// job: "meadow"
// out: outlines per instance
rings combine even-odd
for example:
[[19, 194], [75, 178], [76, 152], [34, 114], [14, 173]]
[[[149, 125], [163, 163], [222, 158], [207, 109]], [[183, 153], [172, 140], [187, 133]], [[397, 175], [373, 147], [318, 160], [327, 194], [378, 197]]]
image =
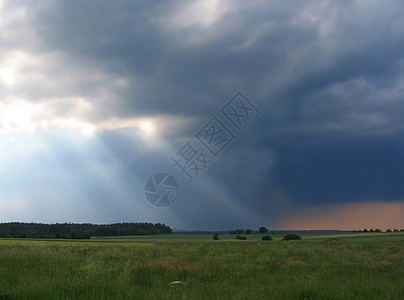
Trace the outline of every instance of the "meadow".
[[0, 299], [229, 299], [404, 299], [404, 233], [357, 235], [348, 234], [326, 235], [302, 235], [302, 241], [282, 241], [282, 236], [273, 236], [273, 241], [260, 241], [261, 235], [250, 235], [246, 241], [234, 240], [234, 236], [220, 235], [218, 241], [213, 241], [210, 235], [171, 235], [94, 239], [86, 241], [70, 241], [15, 239], [0, 239]]

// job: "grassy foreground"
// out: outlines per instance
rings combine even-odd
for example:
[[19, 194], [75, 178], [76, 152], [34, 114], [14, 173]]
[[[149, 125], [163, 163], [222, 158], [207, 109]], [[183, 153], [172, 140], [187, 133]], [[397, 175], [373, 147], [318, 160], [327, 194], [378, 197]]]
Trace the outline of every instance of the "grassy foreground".
[[[340, 236], [331, 238], [310, 236], [300, 241], [260, 241], [256, 239], [244, 241], [223, 240], [213, 241], [184, 240], [180, 241], [157, 239], [143, 243], [138, 241], [90, 241], [86, 242], [13, 240], [0, 240], [0, 299], [237, 299], [404, 299], [404, 234], [361, 237], [356, 238]], [[182, 281], [182, 284], [169, 284], [174, 281]]]

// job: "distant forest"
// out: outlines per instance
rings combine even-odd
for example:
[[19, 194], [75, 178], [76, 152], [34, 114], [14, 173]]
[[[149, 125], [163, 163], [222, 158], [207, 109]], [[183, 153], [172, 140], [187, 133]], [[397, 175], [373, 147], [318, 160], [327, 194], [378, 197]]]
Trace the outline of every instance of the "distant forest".
[[34, 223], [28, 223], [13, 222], [9, 223], [0, 223], [0, 237], [21, 238], [44, 238], [67, 239], [87, 239], [93, 236], [120, 236], [141, 235], [164, 234], [172, 233], [172, 229], [164, 224], [142, 223], [126, 223], [104, 224], [103, 225], [84, 223], [85, 224], [65, 223], [48, 224]]

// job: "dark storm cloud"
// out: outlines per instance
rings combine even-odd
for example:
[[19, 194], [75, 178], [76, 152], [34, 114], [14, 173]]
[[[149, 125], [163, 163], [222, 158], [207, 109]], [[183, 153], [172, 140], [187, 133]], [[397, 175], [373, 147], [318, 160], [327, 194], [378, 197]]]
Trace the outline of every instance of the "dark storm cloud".
[[[201, 111], [206, 111], [218, 101], [229, 97], [229, 90], [246, 87], [253, 91], [262, 89], [266, 77], [273, 77], [272, 71], [280, 68], [289, 48], [298, 47], [301, 42], [315, 36], [314, 32], [307, 32], [289, 24], [294, 8], [288, 14], [284, 7], [278, 7], [280, 12], [267, 10], [259, 13], [259, 7], [247, 8], [245, 13], [241, 14], [237, 11], [225, 15], [208, 29], [202, 29], [197, 26], [170, 30], [164, 27], [170, 27], [158, 20], [173, 11], [170, 4], [122, 1], [113, 3], [105, 1], [84, 4], [79, 1], [62, 2], [55, 4], [31, 5], [28, 10], [32, 15], [32, 22], [37, 34], [43, 42], [46, 49], [65, 52], [77, 56], [77, 63], [81, 63], [83, 57], [102, 66], [110, 72], [116, 72], [126, 75], [131, 81], [132, 88], [118, 92], [119, 98], [116, 108], [120, 114], [133, 114], [141, 112], [168, 112], [184, 114], [196, 114]], [[181, 46], [181, 40], [194, 33], [206, 36], [207, 41], [197, 45], [189, 44]], [[259, 29], [262, 23], [268, 21], [274, 22], [275, 27], [266, 32]], [[248, 46], [243, 46], [254, 35], [257, 30], [257, 38]], [[75, 64], [74, 56], [71, 63]], [[272, 85], [268, 81], [265, 85]]]
[[301, 199], [302, 202], [315, 204], [330, 203], [354, 202], [359, 200], [376, 199], [394, 200], [404, 197], [404, 190], [402, 186], [402, 179], [404, 174], [403, 144], [400, 140], [378, 139], [368, 139], [344, 140], [343, 144], [332, 143], [304, 149], [279, 146], [274, 152], [281, 153], [278, 166], [273, 171], [274, 177], [296, 199]]
[[[228, 6], [240, 7], [244, 10], [230, 10], [207, 29], [196, 25], [177, 28], [162, 20], [180, 6], [168, 2], [88, 1], [62, 1], [31, 4], [28, 8], [35, 31], [46, 49], [59, 50], [71, 54], [81, 63], [83, 58], [96, 63], [109, 71], [124, 74], [129, 78], [132, 87], [117, 92], [115, 114], [134, 114], [142, 112], [166, 112], [186, 114], [210, 113], [215, 104], [229, 97], [229, 90], [244, 89], [262, 105], [280, 106], [289, 113], [298, 111], [290, 116], [299, 119], [299, 107], [304, 105], [304, 97], [327, 87], [334, 83], [359, 78], [388, 82], [400, 74], [403, 45], [398, 38], [402, 32], [398, 26], [401, 18], [399, 2], [393, 2], [382, 10], [375, 4], [355, 7], [354, 3], [318, 5], [321, 9], [315, 10], [316, 5], [312, 2], [296, 2], [292, 5], [271, 3], [267, 5], [252, 1], [253, 5], [244, 5], [238, 1], [227, 3]], [[206, 38], [199, 42], [187, 42], [190, 36], [199, 35]], [[308, 10], [319, 20], [310, 22], [308, 17], [301, 16]], [[320, 32], [323, 26], [329, 26], [330, 33], [323, 36]], [[327, 20], [328, 16], [337, 20]]]
[[[57, 95], [81, 96], [94, 104], [94, 112], [86, 116], [90, 121], [158, 114], [170, 114], [176, 116], [197, 117], [201, 121], [164, 138], [173, 150], [182, 145], [176, 138], [192, 136], [236, 91], [241, 90], [260, 108], [262, 115], [249, 126], [206, 173], [203, 182], [211, 181], [209, 188], [217, 188], [217, 195], [231, 198], [234, 204], [256, 215], [256, 220], [244, 220], [246, 225], [256, 225], [284, 212], [289, 205], [352, 202], [376, 198], [383, 201], [403, 198], [404, 190], [400, 184], [404, 164], [401, 137], [403, 133], [404, 43], [401, 38], [404, 33], [403, 3], [399, 1], [384, 3], [373, 1], [294, 1], [290, 2], [244, 1], [223, 1], [216, 10], [222, 12], [216, 16], [205, 15], [188, 18], [182, 10], [192, 4], [178, 1], [43, 1], [39, 3], [9, 2], [8, 6], [26, 5], [28, 26], [37, 39], [34, 47], [22, 43], [22, 47], [45, 55], [57, 53], [58, 65], [66, 68], [59, 77], [57, 68], [48, 71], [61, 81], [44, 90], [35, 80], [17, 93], [37, 101]], [[132, 139], [118, 130], [110, 130], [97, 135], [104, 147], [126, 167], [119, 173], [125, 186], [141, 199], [141, 183], [136, 189], [130, 184], [133, 178], [144, 180], [160, 167], [178, 175], [169, 165], [170, 151], [148, 153], [140, 146], [142, 139]], [[226, 227], [243, 218], [226, 213], [225, 205], [200, 186], [184, 188], [184, 206], [178, 205], [174, 208], [185, 224], [207, 228]], [[86, 189], [108, 202], [109, 197], [89, 183]], [[17, 44], [9, 39], [10, 46]]]
[[[401, 77], [403, 45], [399, 38], [403, 30], [399, 28], [402, 4], [394, 1], [387, 7], [380, 8], [377, 4], [363, 5], [329, 3], [322, 9], [315, 10], [316, 3], [309, 2], [289, 5], [255, 3], [250, 6], [244, 6], [239, 2], [227, 3], [236, 7], [241, 6], [243, 10], [230, 10], [208, 28], [194, 26], [174, 28], [160, 20], [166, 15], [172, 13], [174, 5], [166, 2], [116, 2], [100, 1], [96, 3], [75, 1], [63, 2], [57, 4], [34, 7], [34, 27], [47, 48], [66, 52], [78, 57], [79, 63], [84, 58], [97, 64], [109, 72], [124, 74], [130, 83], [126, 88], [114, 90], [116, 98], [110, 98], [107, 105], [117, 115], [134, 115], [144, 113], [169, 113], [187, 115], [209, 114], [231, 93], [239, 89], [244, 90], [266, 110], [282, 114], [281, 123], [299, 122], [307, 109], [318, 109], [310, 103], [313, 94], [323, 91], [336, 83], [342, 83], [359, 78], [379, 89]], [[328, 108], [334, 107], [337, 112], [344, 104], [337, 98], [320, 101]], [[351, 111], [357, 107], [360, 98], [370, 97], [357, 91], [346, 110]], [[304, 12], [309, 10], [319, 20], [310, 22], [308, 17], [304, 17]], [[199, 34], [203, 39], [199, 42], [186, 42], [191, 37]], [[318, 113], [314, 112], [314, 119], [324, 117], [321, 105]], [[329, 33], [321, 33], [322, 27], [328, 27]], [[347, 112], [339, 112], [339, 122]]]

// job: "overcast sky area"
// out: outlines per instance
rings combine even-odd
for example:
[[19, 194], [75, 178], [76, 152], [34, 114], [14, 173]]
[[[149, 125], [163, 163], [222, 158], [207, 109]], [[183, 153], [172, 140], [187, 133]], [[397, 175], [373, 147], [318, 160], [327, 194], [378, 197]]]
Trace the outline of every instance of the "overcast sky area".
[[[44, 0], [38, 1], [0, 0], [0, 222], [162, 222], [174, 228], [211, 230], [266, 227], [281, 229], [323, 229], [404, 228], [404, 2], [400, 0], [379, 1], [365, 0], [341, 1], [218, 1], [170, 1]], [[171, 174], [179, 183], [179, 197], [168, 207], [156, 207], [147, 202], [144, 193], [145, 183], [150, 176], [161, 171]], [[231, 142], [215, 157], [194, 136], [215, 116], [233, 135]], [[210, 161], [191, 183], [172, 160], [189, 140]], [[260, 112], [241, 119], [243, 126], [240, 131], [220, 110], [239, 90]]]

